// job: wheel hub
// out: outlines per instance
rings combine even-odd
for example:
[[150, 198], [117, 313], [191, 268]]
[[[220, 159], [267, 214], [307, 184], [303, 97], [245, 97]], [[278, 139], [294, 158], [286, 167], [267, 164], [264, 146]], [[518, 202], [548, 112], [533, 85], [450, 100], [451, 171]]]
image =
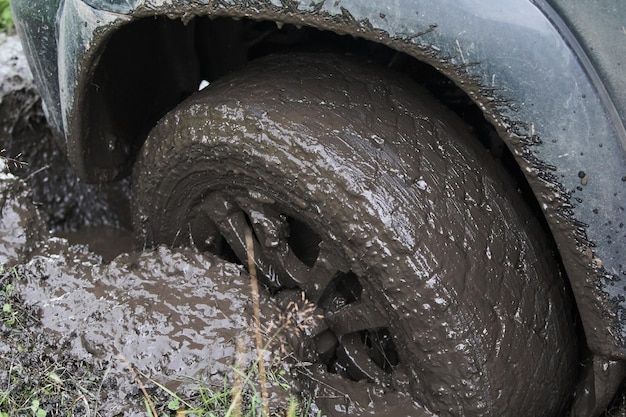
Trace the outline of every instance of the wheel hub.
[[305, 293], [307, 298], [323, 311], [324, 323], [316, 328], [312, 336], [316, 349], [316, 357], [332, 371], [354, 380], [366, 380], [390, 386], [395, 369], [401, 364], [387, 321], [362, 285], [357, 275], [352, 272], [336, 251], [333, 244], [325, 239], [305, 222], [289, 214], [274, 199], [257, 192], [219, 190], [209, 193], [198, 207], [194, 219], [203, 219], [206, 224], [195, 224], [203, 233], [192, 233], [196, 245], [203, 250], [209, 250], [227, 258], [235, 257], [241, 264], [246, 265], [248, 257], [245, 235], [249, 232], [253, 238], [253, 251], [252, 256], [259, 279], [275, 293], [291, 288], [299, 288]]

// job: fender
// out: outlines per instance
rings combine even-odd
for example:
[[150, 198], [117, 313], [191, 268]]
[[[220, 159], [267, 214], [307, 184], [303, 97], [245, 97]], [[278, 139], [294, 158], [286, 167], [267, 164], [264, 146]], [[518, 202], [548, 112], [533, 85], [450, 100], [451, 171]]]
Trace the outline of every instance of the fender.
[[[92, 182], [113, 180], [128, 173], [134, 152], [119, 139], [122, 129], [103, 131], [109, 112], [91, 99], [98, 87], [94, 74], [113, 34], [147, 17], [162, 16], [182, 20], [181, 32], [196, 15], [242, 17], [308, 26], [378, 42], [430, 64], [460, 86], [482, 110], [516, 158], [536, 196], [551, 229], [568, 274], [591, 352], [610, 360], [626, 360], [626, 264], [625, 198], [626, 176], [626, 130], [594, 67], [556, 12], [547, 3], [524, 0], [507, 0], [496, 3], [473, 0], [393, 0], [382, 3], [374, 0], [307, 1], [276, 0], [67, 0], [42, 6], [27, 0], [15, 0], [12, 5], [19, 21], [32, 23], [18, 25], [51, 122], [65, 138], [64, 144], [72, 164], [82, 178]], [[28, 20], [22, 17], [40, 15], [43, 6], [58, 10], [56, 22]], [[190, 51], [172, 51], [174, 57], [192, 60]], [[45, 48], [36, 49], [28, 40], [44, 39]], [[173, 98], [167, 98], [170, 108], [177, 103]], [[194, 75], [189, 86], [198, 86]]]

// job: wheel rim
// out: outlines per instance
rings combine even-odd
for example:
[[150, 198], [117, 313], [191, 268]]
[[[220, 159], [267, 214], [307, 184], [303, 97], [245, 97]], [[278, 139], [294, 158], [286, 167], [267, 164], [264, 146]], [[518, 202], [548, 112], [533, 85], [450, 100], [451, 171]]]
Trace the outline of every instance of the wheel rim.
[[323, 239], [307, 224], [293, 215], [274, 199], [258, 192], [241, 189], [237, 191], [213, 190], [192, 211], [199, 230], [191, 230], [194, 244], [201, 249], [211, 251], [228, 258], [233, 255], [245, 266], [248, 258], [246, 235], [251, 234], [253, 243], [252, 257], [259, 279], [273, 291], [277, 292], [287, 288], [298, 288], [306, 294], [306, 298], [323, 311], [324, 322], [315, 328], [311, 336], [315, 345], [318, 360], [326, 364], [329, 370], [354, 380], [366, 380], [389, 387], [394, 385], [395, 376], [400, 375], [402, 367], [389, 325], [389, 319], [379, 312], [378, 305], [374, 303], [367, 288], [337, 253], [336, 246]]

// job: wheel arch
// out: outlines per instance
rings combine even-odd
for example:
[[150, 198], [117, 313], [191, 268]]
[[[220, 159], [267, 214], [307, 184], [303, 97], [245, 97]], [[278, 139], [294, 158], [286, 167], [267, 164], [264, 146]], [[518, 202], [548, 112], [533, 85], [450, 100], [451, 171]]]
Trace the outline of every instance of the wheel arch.
[[[59, 16], [59, 70], [60, 108], [48, 102], [48, 108], [61, 114], [69, 158], [83, 179], [94, 182], [113, 180], [127, 174], [144, 134], [159, 117], [193, 91], [207, 71], [206, 64], [186, 42], [192, 35], [195, 16], [240, 18], [314, 27], [321, 30], [363, 38], [402, 52], [432, 66], [456, 83], [477, 105], [511, 151], [536, 196], [555, 239], [575, 295], [589, 347], [595, 354], [614, 359], [626, 359], [626, 326], [624, 289], [626, 282], [624, 218], [626, 167], [623, 133], [614, 120], [580, 60], [560, 32], [539, 8], [527, 0], [510, 0], [497, 8], [466, 2], [398, 1], [381, 6], [377, 1], [307, 2], [211, 2], [206, 6], [196, 2], [118, 2], [66, 0]], [[131, 63], [118, 69], [121, 58]]]

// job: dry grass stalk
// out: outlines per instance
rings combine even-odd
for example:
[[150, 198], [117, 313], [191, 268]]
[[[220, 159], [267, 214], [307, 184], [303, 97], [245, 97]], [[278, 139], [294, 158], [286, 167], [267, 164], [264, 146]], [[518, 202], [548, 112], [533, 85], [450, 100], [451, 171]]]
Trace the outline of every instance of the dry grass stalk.
[[22, 155], [21, 153], [20, 153], [14, 157], [14, 158], [3, 155], [6, 151], [6, 149], [2, 148], [4, 149], [0, 149], [0, 158], [7, 162], [5, 163], [11, 164], [16, 168], [21, 168], [26, 165], [28, 165], [28, 164], [20, 159]]
[[149, 407], [151, 412], [152, 416], [157, 417], [159, 416], [154, 405], [143, 383], [134, 370], [132, 366], [125, 357], [121, 354], [119, 354], [120, 360], [121, 358], [122, 363], [126, 365], [134, 379], [137, 383], [144, 396], [145, 400]]
[[251, 282], [254, 317], [254, 327], [258, 367], [259, 365], [259, 374], [261, 386], [261, 394], [265, 416], [269, 417], [269, 398], [267, 390], [265, 364], [263, 356], [264, 349], [260, 319], [260, 313], [259, 290], [254, 261], [254, 247], [251, 233], [248, 229], [246, 233], [246, 241], [249, 273], [251, 278]]
[[235, 375], [232, 392], [232, 400], [230, 408], [230, 416], [235, 417], [241, 417], [242, 413], [242, 402], [243, 396], [244, 378], [242, 373], [246, 366], [246, 345], [241, 337], [237, 337], [235, 341], [236, 352], [235, 367]]

